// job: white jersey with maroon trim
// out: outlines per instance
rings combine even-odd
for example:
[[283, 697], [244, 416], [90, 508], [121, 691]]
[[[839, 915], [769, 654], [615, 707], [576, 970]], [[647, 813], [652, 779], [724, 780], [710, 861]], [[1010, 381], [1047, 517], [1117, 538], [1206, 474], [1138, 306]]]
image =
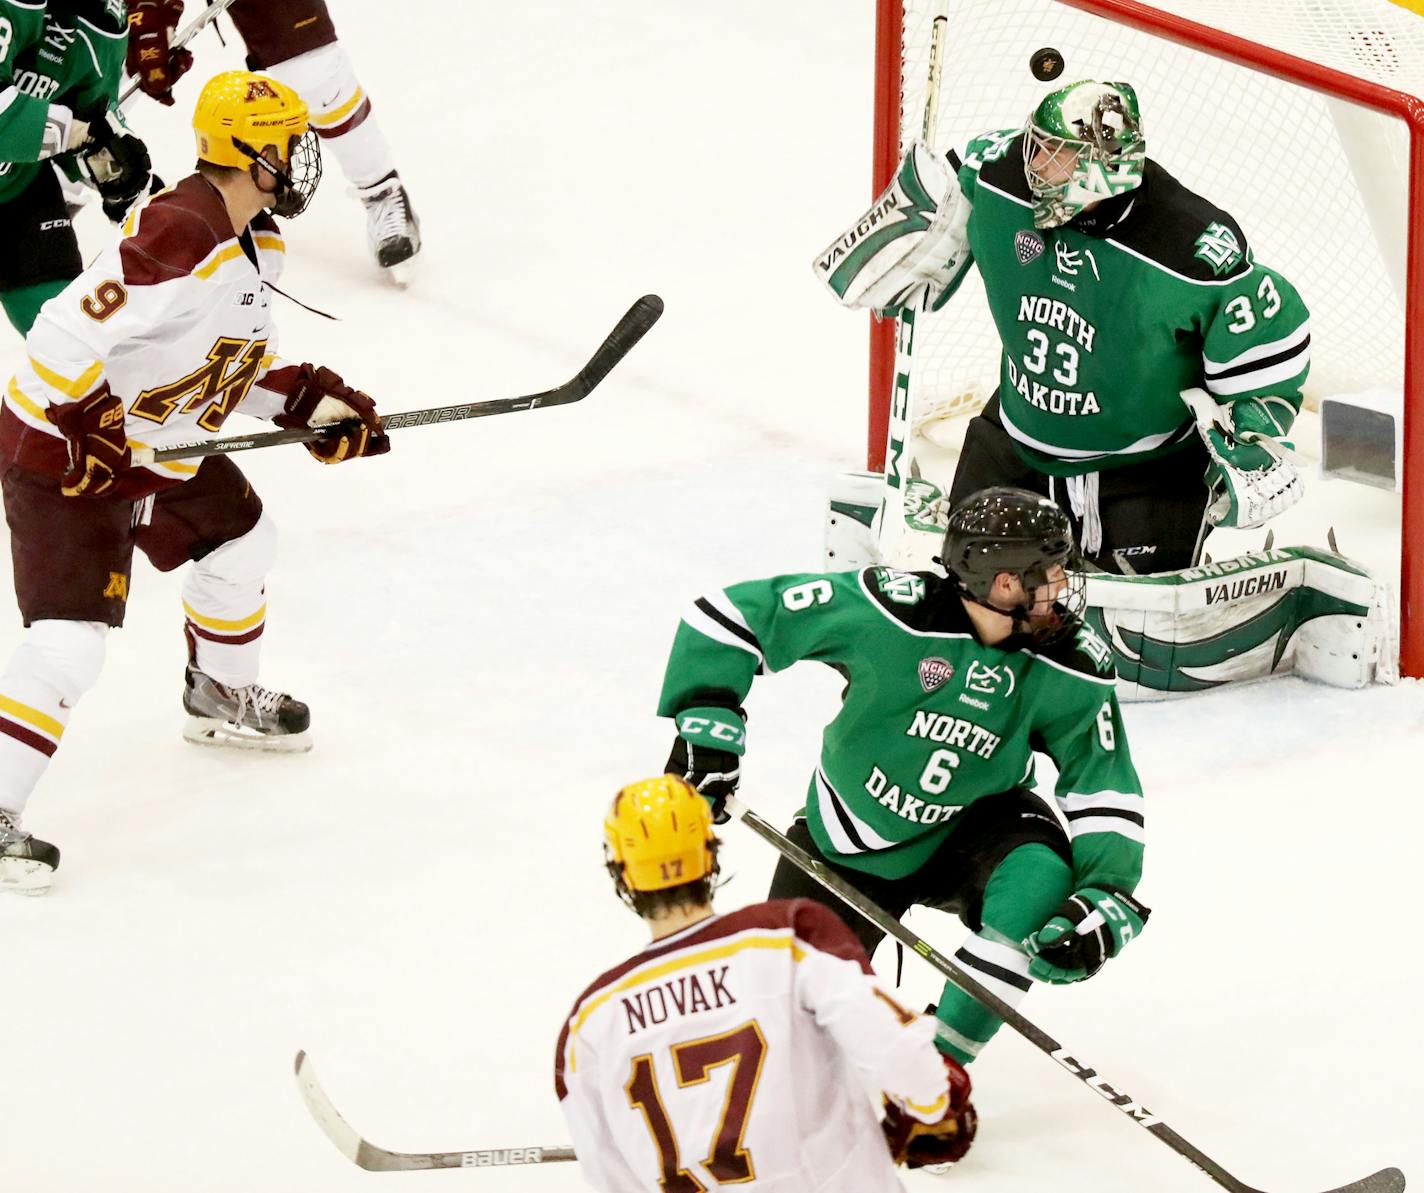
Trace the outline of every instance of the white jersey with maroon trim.
[[[226, 418], [241, 404], [244, 413], [268, 419], [282, 411], [284, 397], [260, 386], [275, 364], [276, 335], [265, 284], [279, 277], [285, 249], [276, 223], [263, 212], [238, 237], [217, 189], [196, 173], [146, 201], [126, 218], [121, 238], [103, 251], [83, 273], [44, 305], [26, 341], [28, 359], [5, 390], [2, 432], [6, 447], [23, 467], [47, 473], [63, 472], [68, 454], [64, 440], [47, 415], [47, 408], [81, 400], [105, 382], [127, 407], [125, 430], [132, 446], [162, 447], [218, 436]], [[136, 496], [193, 476], [197, 464], [176, 461], [132, 469], [121, 477], [116, 496]]]
[[555, 1083], [586, 1181], [606, 1193], [691, 1193], [723, 1186], [789, 1193], [883, 1193], [901, 1188], [869, 1092], [884, 1089], [926, 1122], [940, 1118], [948, 1101], [946, 1069], [933, 1042], [933, 1021], [907, 1012], [879, 987], [860, 943], [829, 909], [808, 900], [767, 902], [705, 920], [660, 941], [597, 979], [577, 1000], [558, 1040]]

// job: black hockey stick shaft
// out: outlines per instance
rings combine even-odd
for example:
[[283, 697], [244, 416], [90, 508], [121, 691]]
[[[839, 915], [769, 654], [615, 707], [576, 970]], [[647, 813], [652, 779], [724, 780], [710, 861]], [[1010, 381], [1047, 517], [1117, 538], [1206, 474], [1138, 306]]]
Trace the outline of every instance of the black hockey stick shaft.
[[[1226, 1171], [1223, 1167], [1130, 1097], [1109, 1084], [1095, 1069], [1073, 1056], [1066, 1048], [913, 932], [803, 849], [734, 796], [727, 799], [726, 809], [805, 873], [838, 896], [865, 919], [907, 947], [965, 992], [1130, 1118], [1232, 1193], [1261, 1193]], [[1398, 1168], [1387, 1168], [1327, 1193], [1400, 1193], [1405, 1187], [1405, 1177]]]
[[[584, 399], [628, 353], [662, 316], [664, 302], [656, 295], [644, 295], [632, 305], [575, 377], [556, 388], [533, 394], [382, 415], [384, 431], [390, 431], [570, 404]], [[352, 428], [347, 423], [338, 423], [317, 427], [306, 427], [135, 451], [135, 463], [161, 462], [213, 456], [335, 437]]]
[[295, 1057], [295, 1073], [302, 1098], [315, 1121], [339, 1151], [358, 1166], [368, 1171], [413, 1171], [448, 1168], [484, 1168], [518, 1166], [576, 1160], [573, 1148], [567, 1145], [490, 1148], [447, 1152], [395, 1152], [374, 1145], [358, 1134], [337, 1111], [317, 1079], [312, 1063], [303, 1050]]

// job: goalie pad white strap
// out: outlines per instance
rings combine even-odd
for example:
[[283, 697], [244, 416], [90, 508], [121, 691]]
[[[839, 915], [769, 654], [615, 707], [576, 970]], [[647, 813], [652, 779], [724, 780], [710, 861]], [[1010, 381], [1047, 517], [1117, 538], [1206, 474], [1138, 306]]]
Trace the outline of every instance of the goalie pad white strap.
[[873, 205], [813, 260], [814, 273], [843, 306], [876, 310], [914, 305], [923, 309], [944, 299], [969, 266], [971, 260], [965, 233], [971, 207], [946, 159], [922, 142], [914, 143], [903, 158], [892, 181]]
[[1123, 700], [1160, 699], [1292, 672], [1335, 686], [1354, 688], [1393, 678], [1389, 650], [1393, 623], [1385, 586], [1358, 564], [1324, 550], [1290, 546], [1173, 572], [1137, 576], [1087, 575], [1087, 623], [1111, 644], [1118, 673], [1118, 693]]

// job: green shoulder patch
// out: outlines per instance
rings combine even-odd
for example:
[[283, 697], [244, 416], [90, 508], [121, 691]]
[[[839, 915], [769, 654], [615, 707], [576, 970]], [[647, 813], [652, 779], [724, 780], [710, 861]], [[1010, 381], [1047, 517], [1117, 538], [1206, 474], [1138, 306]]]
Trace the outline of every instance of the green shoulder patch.
[[1213, 221], [1195, 241], [1196, 249], [1194, 255], [1209, 264], [1215, 274], [1219, 275], [1234, 268], [1242, 258], [1242, 248], [1235, 232], [1224, 224]]
[[916, 605], [926, 596], [926, 585], [922, 576], [885, 567], [876, 567], [874, 571], [874, 577], [878, 590], [888, 601], [903, 605]]
[[1079, 650], [1092, 661], [1098, 672], [1106, 674], [1113, 670], [1114, 660], [1112, 649], [1100, 634], [1091, 626], [1085, 622], [1080, 627], [1076, 636], [1075, 644]]

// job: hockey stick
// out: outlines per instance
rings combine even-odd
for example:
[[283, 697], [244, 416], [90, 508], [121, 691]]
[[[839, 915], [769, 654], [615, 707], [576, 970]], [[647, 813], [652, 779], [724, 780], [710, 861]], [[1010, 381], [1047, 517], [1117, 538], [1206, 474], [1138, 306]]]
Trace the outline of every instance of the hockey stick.
[[[806, 874], [838, 896], [865, 919], [910, 949], [960, 988], [1139, 1125], [1143, 1127], [1232, 1193], [1261, 1193], [1243, 1183], [1141, 1105], [1108, 1083], [1096, 1070], [1073, 1056], [1068, 1050], [942, 954], [830, 870], [826, 864], [797, 846], [733, 795], [726, 800], [726, 809]], [[1405, 1187], [1405, 1176], [1398, 1168], [1390, 1167], [1327, 1193], [1400, 1193]]]
[[571, 1146], [499, 1148], [451, 1152], [408, 1153], [388, 1151], [364, 1140], [337, 1112], [317, 1080], [312, 1064], [304, 1051], [298, 1051], [295, 1060], [295, 1072], [300, 1091], [308, 1109], [319, 1126], [342, 1154], [367, 1171], [406, 1171], [451, 1168], [479, 1168], [526, 1165], [576, 1160]]
[[[553, 389], [529, 395], [382, 415], [385, 432], [417, 426], [451, 422], [574, 403], [587, 396], [662, 316], [664, 303], [658, 295], [645, 295], [633, 304], [579, 372], [572, 379]], [[132, 455], [134, 465], [217, 455], [340, 436], [349, 424], [338, 423], [321, 426], [300, 428], [158, 448], [134, 448]]]
[[[170, 42], [170, 51], [182, 48], [218, 16], [222, 14], [236, 0], [208, 0], [208, 6], [188, 23]], [[139, 81], [135, 78], [119, 96], [116, 103], [120, 108], [139, 88]]]

